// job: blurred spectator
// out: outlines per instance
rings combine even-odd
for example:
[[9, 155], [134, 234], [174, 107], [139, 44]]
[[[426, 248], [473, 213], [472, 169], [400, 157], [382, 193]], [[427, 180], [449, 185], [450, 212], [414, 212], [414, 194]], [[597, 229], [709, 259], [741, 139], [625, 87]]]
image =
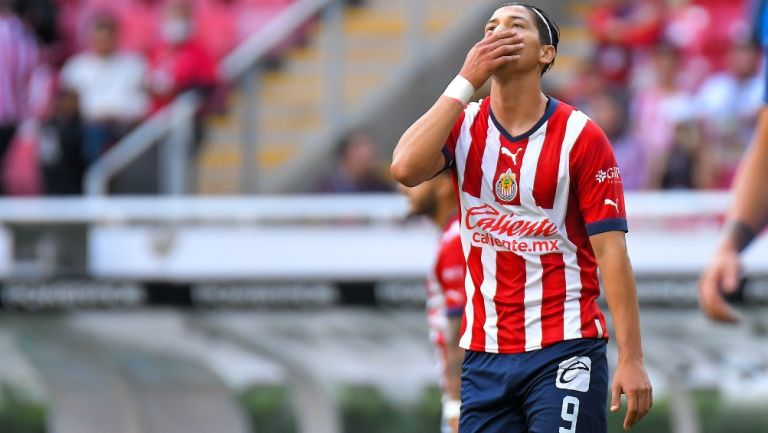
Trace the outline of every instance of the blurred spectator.
[[34, 36], [26, 26], [12, 10], [11, 0], [0, 0], [0, 66], [0, 89], [4, 89], [0, 94], [0, 163], [4, 160], [12, 140], [20, 124], [28, 115], [28, 102], [30, 82], [39, 57], [38, 47]]
[[703, 142], [707, 143], [716, 165], [712, 187], [725, 188], [729, 187], [739, 161], [753, 132], [758, 112], [761, 107], [764, 84], [760, 76], [760, 48], [747, 41], [732, 44], [728, 58], [728, 69], [707, 79], [697, 93], [695, 105], [699, 118], [703, 136]]
[[90, 50], [76, 55], [65, 64], [61, 73], [61, 82], [64, 87], [76, 91], [80, 100], [80, 109], [84, 122], [85, 140], [84, 144], [86, 159], [90, 163], [100, 156], [108, 145], [112, 144], [120, 138], [146, 114], [148, 107], [148, 100], [144, 87], [144, 81], [146, 74], [146, 64], [141, 58], [133, 54], [117, 52], [117, 25], [115, 19], [108, 15], [98, 15], [93, 22], [90, 35]]
[[206, 47], [216, 59], [220, 59], [231, 52], [237, 45], [241, 39], [239, 14], [243, 14], [243, 8], [239, 5], [237, 0], [203, 0], [197, 11], [197, 20], [200, 24], [199, 29], [199, 35]]
[[186, 2], [176, 1], [168, 7], [161, 26], [162, 42], [156, 46], [151, 55], [149, 80], [152, 97], [152, 107], [153, 111], [165, 106], [180, 94], [186, 91], [197, 91], [205, 95], [212, 90], [216, 82], [216, 63], [210, 54], [196, 39], [192, 13], [190, 4]]
[[693, 98], [681, 88], [677, 80], [680, 63], [680, 55], [677, 49], [669, 44], [662, 44], [655, 48], [653, 55], [653, 83], [637, 92], [632, 101], [631, 113], [634, 123], [631, 133], [646, 157], [646, 188], [657, 189], [661, 187], [669, 159], [676, 144], [676, 131], [678, 124], [691, 118]]
[[[609, 87], [599, 74], [595, 64], [584, 59], [577, 59], [574, 67], [569, 78], [561, 89], [557, 90], [557, 97], [562, 100], [576, 107], [581, 108], [585, 107], [593, 96], [601, 94]], [[612, 90], [616, 90], [615, 86]]]
[[319, 192], [332, 193], [384, 192], [393, 190], [392, 185], [384, 180], [377, 171], [376, 156], [376, 146], [369, 135], [359, 131], [351, 134], [345, 139], [340, 147], [337, 164], [334, 170], [321, 184]]
[[659, 175], [660, 180], [658, 186], [662, 189], [702, 189], [707, 187], [711, 184], [712, 166], [711, 154], [707, 152], [708, 146], [701, 139], [692, 110], [685, 113], [679, 113], [675, 120], [673, 133], [672, 144], [669, 151], [665, 154]]
[[707, 75], [723, 70], [727, 67], [730, 48], [733, 41], [743, 40], [749, 35], [749, 24], [745, 18], [747, 16], [748, 4], [747, 0], [693, 0], [695, 1], [676, 2], [665, 33], [666, 39], [680, 48], [684, 60], [681, 74], [691, 89], [700, 85]]
[[57, 28], [58, 6], [54, 0], [17, 0], [15, 3], [15, 10], [19, 17], [34, 31], [38, 38], [43, 44], [48, 45], [55, 43], [59, 37], [59, 33]]
[[625, 190], [638, 190], [645, 186], [646, 165], [642, 147], [638, 144], [628, 132], [629, 122], [626, 107], [626, 103], [617, 96], [606, 91], [593, 94], [584, 105], [584, 111], [603, 129], [613, 146], [614, 150], [621, 173], [623, 183]]
[[664, 0], [599, 0], [597, 4], [589, 17], [589, 26], [597, 45], [595, 55], [597, 67], [601, 77], [609, 83], [621, 86], [628, 82], [633, 65], [643, 53], [661, 39], [663, 32], [665, 5]]
[[158, 25], [160, 21], [161, 0], [129, 0], [123, 2], [123, 6], [118, 13], [121, 32], [121, 38], [119, 46], [124, 50], [148, 55], [152, 50], [156, 42], [158, 34]]
[[70, 90], [61, 89], [56, 96], [53, 116], [42, 127], [38, 153], [43, 175], [45, 193], [49, 195], [65, 195], [82, 194], [83, 175], [85, 170], [85, 159], [83, 155], [83, 126], [79, 111], [79, 101], [76, 93]]

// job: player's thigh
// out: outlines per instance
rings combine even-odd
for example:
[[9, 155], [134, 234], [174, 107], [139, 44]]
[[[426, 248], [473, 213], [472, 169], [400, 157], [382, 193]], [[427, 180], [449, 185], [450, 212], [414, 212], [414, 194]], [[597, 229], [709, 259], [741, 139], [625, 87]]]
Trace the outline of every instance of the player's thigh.
[[472, 352], [466, 352], [461, 379], [461, 398], [462, 402], [459, 423], [459, 432], [464, 433], [528, 433], [522, 406], [522, 400], [516, 398], [505, 377], [507, 372], [501, 356], [491, 354]]
[[591, 342], [594, 347], [590, 350], [578, 355], [568, 354], [558, 363], [548, 369], [532, 387], [527, 396], [525, 406], [529, 433], [607, 433], [607, 412], [608, 369], [604, 342]]

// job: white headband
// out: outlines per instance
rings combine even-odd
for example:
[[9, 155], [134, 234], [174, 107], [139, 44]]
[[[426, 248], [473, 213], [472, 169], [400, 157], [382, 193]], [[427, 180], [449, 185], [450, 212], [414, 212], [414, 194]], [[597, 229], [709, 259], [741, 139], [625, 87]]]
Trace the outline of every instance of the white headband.
[[535, 8], [531, 8], [541, 19], [544, 23], [547, 28], [549, 36], [549, 45], [554, 45], [554, 41], [552, 31], [548, 22], [544, 17], [541, 12], [540, 12]]

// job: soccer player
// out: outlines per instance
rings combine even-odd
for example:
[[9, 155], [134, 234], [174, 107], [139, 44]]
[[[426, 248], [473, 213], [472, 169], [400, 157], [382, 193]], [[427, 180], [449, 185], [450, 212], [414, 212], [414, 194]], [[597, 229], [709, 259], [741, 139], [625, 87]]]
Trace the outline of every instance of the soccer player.
[[410, 214], [428, 216], [442, 232], [434, 265], [427, 278], [427, 319], [430, 329], [430, 337], [435, 346], [441, 373], [441, 383], [443, 390], [443, 433], [458, 433], [458, 425], [460, 406], [460, 383], [461, 367], [464, 351], [459, 346], [461, 320], [466, 301], [464, 286], [466, 267], [460, 238], [456, 199], [451, 177], [444, 172], [433, 179], [412, 188], [400, 188], [410, 202]]
[[[765, 104], [758, 116], [756, 131], [749, 149], [743, 158], [734, 180], [733, 193], [733, 202], [729, 211], [721, 239], [711, 263], [701, 276], [699, 284], [699, 299], [701, 308], [711, 319], [724, 322], [736, 322], [740, 320], [739, 316], [725, 301], [723, 293], [735, 293], [739, 289], [740, 270], [739, 255], [751, 242], [762, 229], [768, 220], [768, 184], [766, 176], [768, 169], [768, 88], [764, 97]], [[764, 48], [768, 53], [768, 2], [760, 0], [758, 10], [758, 36]]]
[[[395, 179], [408, 186], [418, 185], [450, 166], [458, 192], [462, 243], [467, 266], [466, 288], [467, 300], [460, 344], [466, 351], [462, 372], [460, 429], [461, 433], [537, 433], [606, 432], [606, 402], [608, 381], [606, 321], [597, 304], [600, 288], [597, 272], [599, 267], [612, 318], [619, 358], [611, 386], [611, 411], [619, 410], [621, 393], [627, 395], [627, 412], [622, 426], [629, 430], [652, 406], [652, 389], [644, 366], [639, 327], [639, 313], [635, 284], [625, 242], [626, 222], [622, 184], [611, 146], [602, 130], [583, 113], [542, 93], [541, 78], [554, 61], [559, 37], [557, 25], [540, 9], [520, 3], [508, 3], [495, 11], [486, 25], [484, 36], [469, 52], [459, 74], [433, 106], [403, 134], [395, 150], [391, 170]], [[490, 97], [466, 106], [474, 90], [491, 78]]]

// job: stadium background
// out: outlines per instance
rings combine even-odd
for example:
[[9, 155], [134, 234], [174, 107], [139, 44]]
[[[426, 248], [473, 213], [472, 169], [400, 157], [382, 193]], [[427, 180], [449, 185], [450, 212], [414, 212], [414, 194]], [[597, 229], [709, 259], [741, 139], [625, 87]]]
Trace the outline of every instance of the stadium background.
[[[406, 218], [406, 205], [387, 176], [388, 159], [401, 131], [430, 105], [456, 72], [497, 2], [454, 0], [193, 0], [189, 9], [196, 46], [172, 41], [168, 0], [28, 0], [15, 4], [15, 12], [35, 35], [39, 56], [24, 94], [30, 104], [3, 159], [0, 240], [1, 305], [0, 432], [260, 432], [437, 432], [440, 408], [435, 367], [423, 315], [424, 281], [437, 235], [428, 222]], [[628, 190], [629, 248], [638, 277], [646, 355], [655, 389], [656, 406], [635, 432], [768, 432], [768, 243], [760, 239], [745, 258], [749, 279], [737, 300], [746, 319], [736, 327], [709, 324], [696, 308], [695, 279], [710, 256], [728, 201], [726, 189], [751, 133], [762, 93], [760, 52], [751, 46], [755, 4], [744, 0], [608, 1], [535, 1], [561, 25], [562, 39], [556, 66], [545, 78], [546, 91], [586, 111], [606, 130], [614, 145]], [[105, 91], [83, 77], [89, 71], [63, 73], [92, 43], [91, 23], [108, 16], [117, 23], [116, 42], [122, 52], [133, 52], [134, 71], [117, 70], [135, 85], [120, 87], [111, 98], [119, 106], [132, 97], [144, 100], [143, 110], [129, 120], [85, 108], [89, 92]], [[619, 431], [619, 417], [611, 415], [612, 431]]]

